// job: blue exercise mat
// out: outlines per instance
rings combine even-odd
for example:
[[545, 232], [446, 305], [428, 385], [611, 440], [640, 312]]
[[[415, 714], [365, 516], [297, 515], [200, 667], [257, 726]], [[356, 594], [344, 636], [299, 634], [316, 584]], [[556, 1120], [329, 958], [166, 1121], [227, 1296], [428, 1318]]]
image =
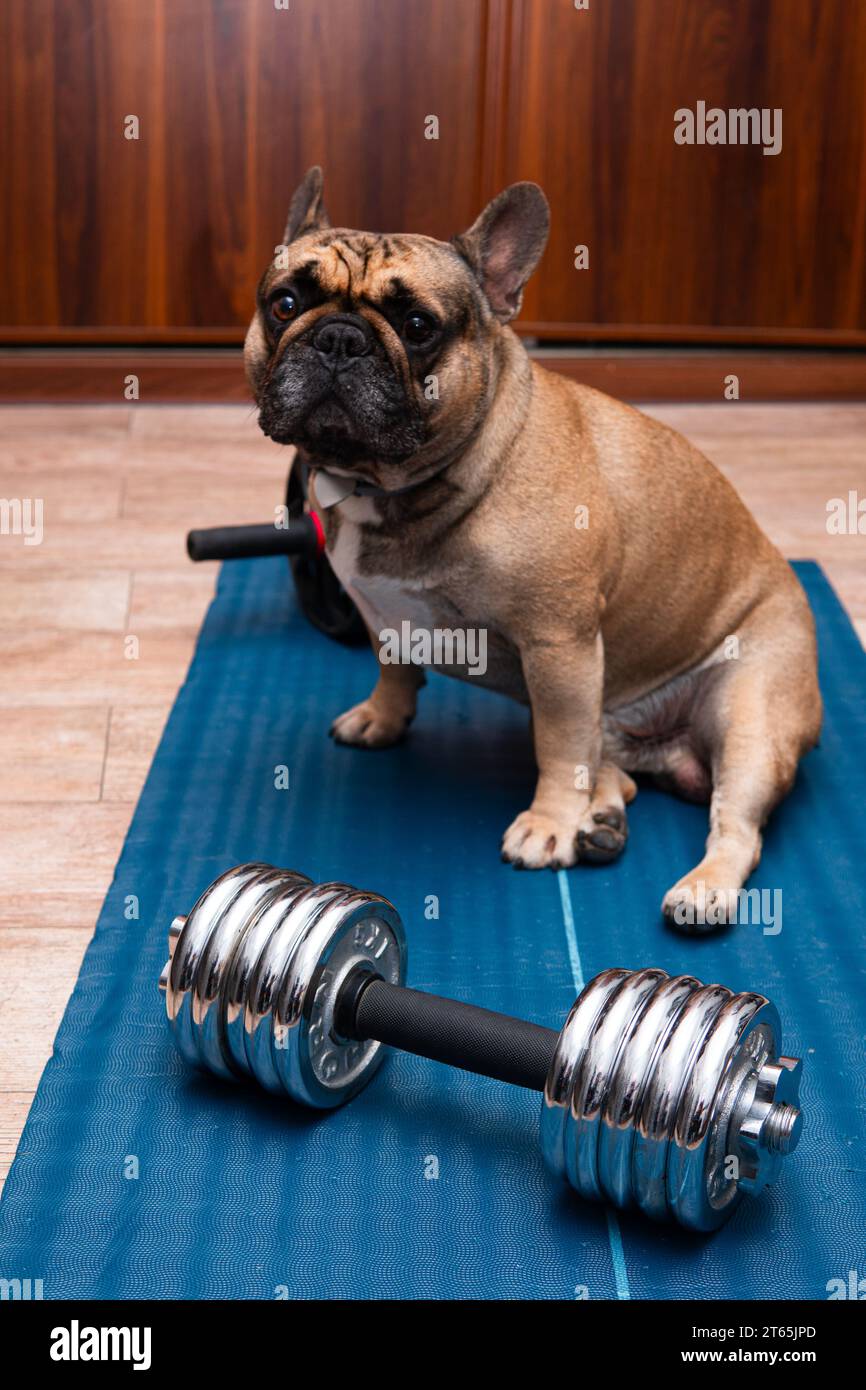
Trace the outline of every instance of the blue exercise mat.
[[[372, 655], [338, 647], [309, 628], [296, 609], [284, 562], [264, 559], [225, 566], [190, 671], [164, 733], [0, 1204], [0, 1277], [42, 1279], [45, 1298], [565, 1298], [826, 1298], [828, 1281], [866, 1274], [864, 1124], [866, 857], [866, 654], [818, 567], [798, 565], [818, 620], [826, 725], [821, 747], [805, 760], [794, 791], [769, 823], [763, 862], [749, 886], [783, 889], [783, 930], [774, 936], [746, 924], [705, 940], [679, 938], [658, 914], [663, 891], [701, 855], [707, 811], [644, 787], [630, 811], [631, 839], [619, 863], [562, 874], [517, 872], [499, 861], [500, 833], [533, 794], [533, 771], [526, 712], [497, 696], [433, 675], [406, 745], [376, 754], [335, 746], [326, 736], [331, 717], [367, 694], [375, 672]], [[174, 1052], [157, 986], [169, 925], [224, 868], [253, 858], [378, 890], [393, 899], [407, 926], [412, 984], [559, 1027], [580, 985], [605, 966], [655, 966], [770, 994], [782, 1014], [785, 1050], [804, 1057], [805, 1138], [775, 1186], [742, 1206], [724, 1230], [706, 1239], [584, 1203], [546, 1172], [537, 1146], [538, 1096], [406, 1055], [394, 1056], [355, 1103], [333, 1114], [301, 1112], [252, 1088], [234, 1087], [189, 1071]], [[289, 771], [289, 790], [274, 787], [280, 765]], [[140, 918], [126, 919], [134, 897]]]

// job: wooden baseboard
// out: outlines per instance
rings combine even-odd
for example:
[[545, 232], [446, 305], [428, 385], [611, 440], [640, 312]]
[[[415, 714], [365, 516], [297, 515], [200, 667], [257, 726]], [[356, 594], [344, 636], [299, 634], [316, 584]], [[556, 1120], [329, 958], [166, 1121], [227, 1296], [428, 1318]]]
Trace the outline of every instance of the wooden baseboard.
[[[626, 401], [723, 401], [730, 377], [736, 377], [740, 401], [866, 400], [866, 352], [839, 350], [694, 349], [630, 348], [615, 349], [546, 347], [532, 348], [533, 355], [550, 368]], [[175, 349], [139, 347], [115, 348], [0, 348], [0, 403], [123, 403], [128, 397], [129, 377], [137, 377], [138, 400], [143, 403], [246, 402], [250, 400], [239, 349]]]
[[[837, 350], [695, 349], [651, 349], [591, 350], [544, 347], [532, 354], [551, 368], [620, 399], [631, 401], [695, 401], [722, 402], [729, 398], [747, 401], [866, 400], [866, 352]], [[736, 377], [736, 398], [732, 394]]]
[[[123, 403], [136, 399], [143, 403], [202, 402], [247, 402], [252, 398], [243, 373], [241, 349], [167, 349], [140, 347], [104, 348], [0, 349], [0, 401], [39, 402]], [[133, 375], [137, 380], [137, 397], [129, 395]]]

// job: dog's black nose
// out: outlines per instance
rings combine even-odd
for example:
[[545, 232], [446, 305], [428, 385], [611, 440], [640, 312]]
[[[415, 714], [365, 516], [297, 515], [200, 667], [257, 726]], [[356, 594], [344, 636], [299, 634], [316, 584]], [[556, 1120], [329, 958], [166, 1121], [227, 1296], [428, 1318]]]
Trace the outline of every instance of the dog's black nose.
[[370, 331], [364, 320], [358, 316], [329, 316], [318, 324], [313, 340], [314, 346], [330, 365], [339, 366], [348, 360], [362, 356], [370, 351], [372, 344]]

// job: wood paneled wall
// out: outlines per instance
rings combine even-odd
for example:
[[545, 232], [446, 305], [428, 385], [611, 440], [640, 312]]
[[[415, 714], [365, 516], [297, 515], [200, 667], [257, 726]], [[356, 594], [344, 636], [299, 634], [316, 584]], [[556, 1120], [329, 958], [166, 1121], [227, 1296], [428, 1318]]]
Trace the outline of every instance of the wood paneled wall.
[[[529, 284], [523, 314], [525, 330], [570, 337], [603, 336], [719, 341], [727, 338], [801, 343], [866, 342], [866, 4], [835, 0], [611, 0], [577, 13], [568, 3], [518, 0], [513, 17], [497, 178], [531, 177], [544, 185], [556, 214], [544, 273]], [[679, 145], [674, 142], [674, 113], [703, 100], [708, 108], [782, 108], [782, 152], [767, 156], [755, 145]], [[574, 245], [589, 246], [590, 271], [572, 271]]]
[[[0, 322], [30, 339], [99, 336], [152, 339], [235, 338], [250, 316], [255, 285], [283, 230], [291, 191], [308, 166], [319, 161], [326, 169], [328, 199], [335, 215], [363, 226], [404, 227], [448, 237], [455, 208], [468, 220], [477, 202], [482, 135], [479, 78], [484, 59], [486, 4], [478, 0], [291, 0], [289, 11], [276, 10], [269, 0], [4, 0], [0, 22], [0, 124], [5, 132], [0, 191], [13, 276], [3, 279]], [[435, 112], [449, 138], [425, 140], [424, 117]], [[133, 113], [140, 120], [140, 139], [124, 139], [124, 118]]]
[[[517, 178], [536, 178], [548, 191], [554, 216], [550, 248], [526, 298], [521, 327], [540, 338], [866, 344], [866, 5], [852, 0], [592, 0], [580, 11], [571, 0], [290, 0], [286, 11], [269, 0], [5, 0], [0, 12], [0, 207], [4, 273], [0, 280], [0, 339], [10, 342], [118, 341], [139, 342], [240, 341], [261, 269], [280, 237], [291, 190], [310, 163], [324, 164], [331, 216], [351, 225], [424, 231], [444, 238], [466, 225], [497, 188]], [[783, 108], [783, 152], [767, 158], [758, 146], [678, 146], [673, 139], [675, 109], [709, 105]], [[589, 247], [589, 270], [574, 269], [574, 246]], [[139, 117], [140, 139], [124, 139], [124, 117]], [[424, 139], [428, 115], [439, 119], [439, 140]]]

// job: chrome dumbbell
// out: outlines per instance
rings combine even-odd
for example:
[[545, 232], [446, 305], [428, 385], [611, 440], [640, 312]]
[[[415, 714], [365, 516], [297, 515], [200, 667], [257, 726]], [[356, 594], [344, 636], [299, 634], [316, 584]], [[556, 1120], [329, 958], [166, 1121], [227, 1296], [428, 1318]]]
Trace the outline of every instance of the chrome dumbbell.
[[781, 1029], [776, 1009], [766, 998], [654, 969], [608, 969], [594, 978], [576, 1000], [561, 1032], [405, 987], [406, 945], [400, 917], [387, 899], [337, 883], [317, 885], [300, 873], [247, 863], [226, 872], [207, 889], [186, 917], [175, 918], [169, 933], [170, 958], [160, 978], [174, 1040], [185, 1060], [227, 1078], [253, 1077], [268, 1090], [315, 1108], [332, 1108], [351, 1098], [370, 1080], [389, 1046], [542, 1092], [541, 1145], [546, 1163], [581, 1195], [706, 1232], [722, 1225], [745, 1193], [756, 1193], [776, 1177], [782, 1158], [796, 1147], [802, 1124], [797, 1095], [802, 1062], [780, 1055]]

